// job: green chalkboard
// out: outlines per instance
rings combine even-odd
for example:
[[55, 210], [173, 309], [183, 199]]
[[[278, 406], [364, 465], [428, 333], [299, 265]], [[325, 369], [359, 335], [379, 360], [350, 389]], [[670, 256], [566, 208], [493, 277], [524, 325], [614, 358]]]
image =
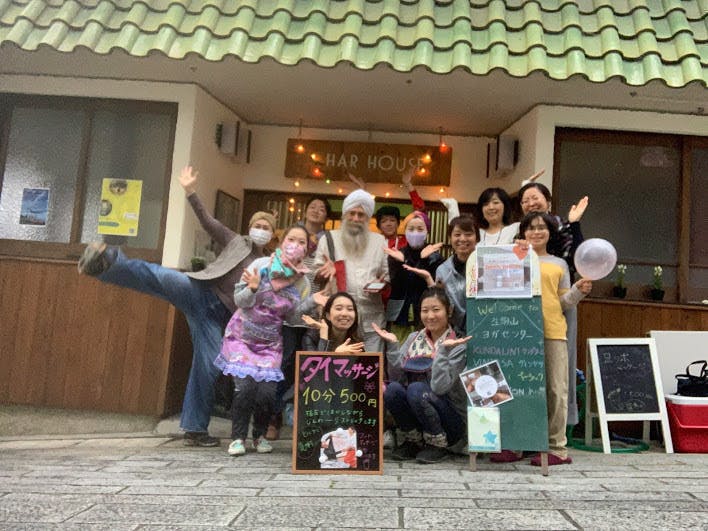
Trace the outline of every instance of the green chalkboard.
[[467, 330], [473, 336], [467, 347], [467, 367], [472, 368], [497, 359], [511, 389], [514, 399], [499, 405], [501, 421], [501, 448], [513, 450], [548, 451], [548, 433], [546, 400], [543, 326], [540, 295], [531, 298], [511, 299], [467, 299]]

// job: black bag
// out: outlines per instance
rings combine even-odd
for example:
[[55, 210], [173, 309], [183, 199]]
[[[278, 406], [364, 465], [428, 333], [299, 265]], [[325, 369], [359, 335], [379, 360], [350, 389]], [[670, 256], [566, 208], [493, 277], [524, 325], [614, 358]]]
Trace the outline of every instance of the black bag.
[[[687, 366], [685, 374], [678, 374], [675, 376], [677, 380], [677, 395], [699, 397], [708, 397], [708, 362], [703, 360], [693, 362]], [[701, 369], [698, 375], [690, 374], [690, 368], [694, 365], [700, 365]]]

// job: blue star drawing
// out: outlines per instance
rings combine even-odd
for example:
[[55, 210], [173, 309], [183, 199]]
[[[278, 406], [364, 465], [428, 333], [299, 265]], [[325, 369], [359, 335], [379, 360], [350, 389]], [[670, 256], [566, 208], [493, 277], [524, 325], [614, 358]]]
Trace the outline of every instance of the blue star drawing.
[[491, 445], [494, 445], [496, 442], [497, 435], [490, 430], [491, 431], [489, 431], [483, 435], [484, 439]]

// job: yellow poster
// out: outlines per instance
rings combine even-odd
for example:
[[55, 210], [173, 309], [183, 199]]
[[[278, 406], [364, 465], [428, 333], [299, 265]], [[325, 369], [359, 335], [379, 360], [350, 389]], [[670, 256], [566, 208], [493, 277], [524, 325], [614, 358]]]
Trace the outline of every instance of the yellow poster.
[[98, 223], [98, 234], [129, 236], [137, 236], [138, 230], [142, 188], [142, 181], [138, 180], [103, 178], [102, 185], [101, 202]]

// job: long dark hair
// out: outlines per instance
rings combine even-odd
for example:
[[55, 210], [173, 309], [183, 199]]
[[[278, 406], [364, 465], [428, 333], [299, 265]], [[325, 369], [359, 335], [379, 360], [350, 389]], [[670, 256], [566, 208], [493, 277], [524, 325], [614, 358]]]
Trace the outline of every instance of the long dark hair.
[[350, 328], [346, 331], [345, 338], [351, 338], [351, 343], [361, 342], [362, 340], [358, 324], [359, 317], [358, 310], [355, 300], [353, 298], [348, 292], [340, 291], [329, 297], [322, 310], [322, 317], [328, 325], [328, 337], [332, 338], [333, 327], [331, 322], [327, 316], [329, 313], [334, 302], [338, 298], [342, 297], [347, 299], [352, 303], [354, 310], [354, 322]]

